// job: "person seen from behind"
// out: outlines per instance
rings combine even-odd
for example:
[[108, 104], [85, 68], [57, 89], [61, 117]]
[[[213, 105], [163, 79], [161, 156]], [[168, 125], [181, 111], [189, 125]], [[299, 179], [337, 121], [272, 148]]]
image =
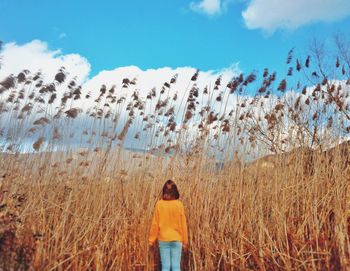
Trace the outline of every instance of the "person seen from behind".
[[156, 203], [149, 236], [149, 244], [152, 248], [156, 240], [158, 240], [160, 252], [162, 271], [180, 271], [182, 249], [187, 249], [188, 241], [187, 225], [183, 203], [179, 199], [180, 195], [176, 185], [172, 180], [167, 180], [164, 185], [162, 191], [162, 198]]

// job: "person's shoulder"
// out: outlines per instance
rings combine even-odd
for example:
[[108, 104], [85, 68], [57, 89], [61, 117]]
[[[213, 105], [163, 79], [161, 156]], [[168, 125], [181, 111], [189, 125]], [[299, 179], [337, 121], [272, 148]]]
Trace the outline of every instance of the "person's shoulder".
[[155, 208], [158, 208], [161, 204], [161, 200], [157, 200], [156, 205], [155, 203]]
[[179, 207], [184, 208], [183, 202], [181, 200], [177, 199], [176, 201]]

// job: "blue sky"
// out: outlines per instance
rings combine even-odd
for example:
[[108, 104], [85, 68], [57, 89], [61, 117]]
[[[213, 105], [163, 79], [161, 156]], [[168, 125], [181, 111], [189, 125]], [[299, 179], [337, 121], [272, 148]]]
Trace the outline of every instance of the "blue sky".
[[[313, 37], [331, 40], [333, 35], [338, 32], [349, 34], [350, 26], [350, 0], [308, 0], [321, 5], [315, 12], [301, 0], [285, 1], [267, 0], [262, 8], [261, 0], [222, 0], [186, 1], [154, 0], [150, 1], [138, 0], [118, 1], [74, 0], [48, 1], [36, 0], [0, 0], [0, 40], [22, 44], [38, 39], [47, 42], [51, 50], [59, 49], [65, 54], [77, 53], [89, 60], [92, 76], [103, 70], [110, 70], [119, 67], [134, 65], [144, 69], [168, 66], [173, 68], [185, 66], [195, 67], [204, 70], [218, 70], [238, 62], [240, 69], [246, 72], [253, 70], [261, 70], [266, 66], [283, 73], [286, 69], [284, 62], [290, 48], [296, 47], [299, 52], [303, 52]], [[282, 9], [283, 2], [295, 6]], [[275, 16], [280, 13], [285, 17], [287, 22]], [[303, 8], [304, 12], [297, 8]], [[268, 9], [266, 13], [263, 8]]]

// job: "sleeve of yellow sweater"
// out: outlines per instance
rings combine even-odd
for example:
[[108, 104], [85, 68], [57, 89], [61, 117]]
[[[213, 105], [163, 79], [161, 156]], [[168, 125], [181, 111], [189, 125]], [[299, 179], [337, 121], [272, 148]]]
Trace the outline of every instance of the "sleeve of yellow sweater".
[[183, 204], [181, 204], [181, 210], [182, 208], [181, 215], [181, 220], [183, 240], [183, 244], [186, 246], [188, 243], [188, 238], [187, 225], [185, 212]]
[[158, 236], [159, 230], [159, 217], [158, 204], [156, 204], [155, 210], [153, 216], [153, 217], [151, 225], [149, 237], [149, 244], [152, 245], [156, 240]]

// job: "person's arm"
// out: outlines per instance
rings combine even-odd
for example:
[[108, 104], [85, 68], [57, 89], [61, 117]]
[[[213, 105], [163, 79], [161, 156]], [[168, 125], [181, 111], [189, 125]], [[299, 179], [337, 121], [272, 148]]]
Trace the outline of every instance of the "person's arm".
[[150, 230], [149, 239], [149, 245], [153, 245], [156, 240], [158, 236], [159, 228], [159, 217], [158, 204], [156, 204], [155, 210], [154, 212], [152, 221]]
[[182, 235], [183, 243], [184, 247], [187, 247], [188, 243], [188, 237], [187, 224], [185, 212], [183, 204], [181, 204], [181, 221], [182, 231]]

